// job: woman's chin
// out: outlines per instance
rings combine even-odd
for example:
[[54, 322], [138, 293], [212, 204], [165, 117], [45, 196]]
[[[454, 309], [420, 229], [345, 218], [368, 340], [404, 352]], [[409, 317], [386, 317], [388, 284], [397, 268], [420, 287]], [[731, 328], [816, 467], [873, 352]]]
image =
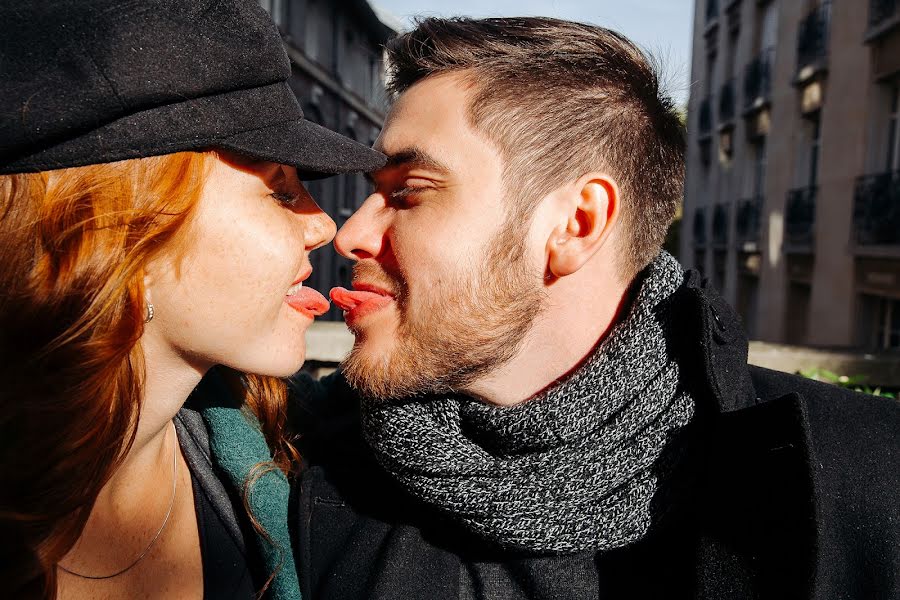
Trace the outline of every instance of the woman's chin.
[[275, 354], [257, 357], [256, 360], [243, 361], [239, 364], [227, 365], [238, 371], [262, 376], [283, 378], [292, 376], [302, 369], [306, 356], [305, 340], [302, 345], [288, 349], [284, 349]]
[[270, 376], [283, 378], [292, 376], [293, 375], [300, 371], [305, 361], [306, 355], [305, 348], [295, 356], [293, 360], [284, 362], [279, 361], [279, 364], [273, 366], [272, 372], [264, 374]]

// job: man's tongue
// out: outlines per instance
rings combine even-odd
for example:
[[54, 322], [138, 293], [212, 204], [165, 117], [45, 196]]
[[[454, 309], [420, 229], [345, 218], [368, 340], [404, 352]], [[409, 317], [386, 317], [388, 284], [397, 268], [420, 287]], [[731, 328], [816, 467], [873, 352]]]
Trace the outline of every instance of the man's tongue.
[[318, 316], [327, 312], [330, 306], [330, 304], [322, 294], [316, 290], [309, 287], [304, 286], [297, 292], [287, 297], [287, 300], [290, 305], [303, 311], [311, 315]]
[[330, 292], [330, 296], [333, 302], [345, 311], [349, 311], [353, 309], [357, 306], [369, 300], [383, 298], [384, 296], [372, 292], [351, 290], [341, 287], [335, 287]]

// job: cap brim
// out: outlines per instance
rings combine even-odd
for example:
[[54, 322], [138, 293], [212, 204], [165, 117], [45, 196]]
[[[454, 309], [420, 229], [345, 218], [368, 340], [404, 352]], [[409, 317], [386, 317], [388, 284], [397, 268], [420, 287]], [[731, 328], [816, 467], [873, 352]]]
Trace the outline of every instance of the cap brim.
[[240, 133], [217, 142], [217, 147], [269, 161], [290, 165], [297, 168], [301, 179], [309, 180], [345, 173], [374, 171], [384, 166], [386, 159], [384, 155], [359, 142], [304, 119], [299, 119]]
[[386, 156], [358, 142], [304, 119], [296, 98], [286, 82], [198, 98], [136, 112], [56, 143], [29, 155], [0, 165], [0, 174], [49, 170], [167, 154], [183, 151], [223, 148], [256, 158], [295, 166], [303, 179], [314, 179], [342, 173], [374, 171], [386, 164]]

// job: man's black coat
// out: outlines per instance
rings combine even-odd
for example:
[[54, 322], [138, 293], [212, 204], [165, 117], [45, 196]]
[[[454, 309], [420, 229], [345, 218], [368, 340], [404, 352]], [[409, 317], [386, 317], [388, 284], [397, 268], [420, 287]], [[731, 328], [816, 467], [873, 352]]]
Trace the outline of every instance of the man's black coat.
[[293, 499], [297, 562], [305, 599], [426, 599], [430, 600], [534, 598], [551, 599], [700, 598], [715, 600], [761, 598], [900, 599], [900, 403], [746, 365], [747, 343], [739, 322], [730, 307], [691, 272], [668, 306], [677, 327], [671, 341], [676, 356], [689, 357], [680, 364], [698, 402], [693, 434], [697, 443], [684, 492], [644, 540], [614, 551], [563, 556], [523, 556], [496, 550], [410, 498], [375, 463], [360, 433], [358, 400], [340, 377], [325, 385], [326, 397], [307, 402], [299, 419], [307, 425], [301, 446], [308, 466], [295, 483]]

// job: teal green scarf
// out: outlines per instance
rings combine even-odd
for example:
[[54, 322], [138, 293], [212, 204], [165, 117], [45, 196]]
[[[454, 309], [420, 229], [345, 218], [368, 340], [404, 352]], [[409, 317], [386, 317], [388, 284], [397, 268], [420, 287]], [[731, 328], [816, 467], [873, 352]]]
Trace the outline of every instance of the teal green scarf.
[[[273, 468], [256, 479], [248, 494], [248, 503], [253, 516], [267, 533], [270, 539], [257, 535], [255, 539], [267, 573], [275, 573], [266, 597], [276, 600], [302, 600], [292, 549], [288, 526], [288, 505], [290, 488], [287, 478], [278, 468]], [[236, 489], [242, 492], [254, 466], [272, 460], [271, 453], [258, 424], [252, 416], [246, 414], [237, 407], [211, 406], [200, 410], [209, 431], [211, 453], [216, 466]]]

